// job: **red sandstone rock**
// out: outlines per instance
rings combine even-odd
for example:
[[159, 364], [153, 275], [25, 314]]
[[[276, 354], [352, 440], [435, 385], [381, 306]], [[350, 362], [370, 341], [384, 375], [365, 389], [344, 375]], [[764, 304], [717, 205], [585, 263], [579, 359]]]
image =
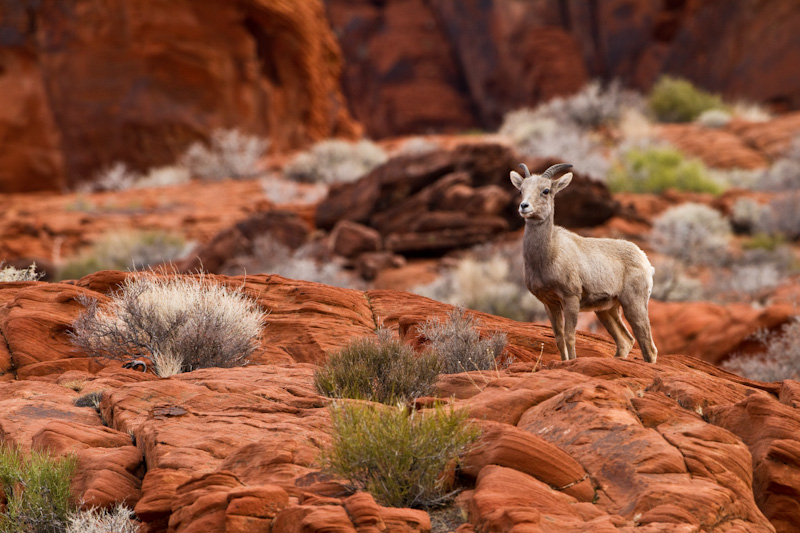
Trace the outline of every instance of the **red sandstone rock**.
[[375, 252], [381, 249], [381, 236], [376, 230], [354, 222], [343, 220], [335, 226], [331, 234], [332, 248], [333, 253], [351, 259], [362, 253]]
[[[444, 150], [421, 155], [396, 157], [356, 182], [334, 185], [316, 212], [316, 225], [327, 230], [343, 220], [357, 222], [375, 229], [381, 234], [385, 248], [402, 254], [437, 253], [485, 242], [502, 233], [522, 227], [522, 219], [517, 215], [515, 191], [508, 181], [508, 173], [520, 163], [520, 157], [503, 144], [488, 143], [478, 144], [462, 144], [449, 152]], [[604, 184], [577, 176], [571, 186], [558, 199], [556, 223], [572, 227], [598, 225], [614, 215], [618, 207]], [[531, 163], [531, 171], [542, 171], [552, 162], [548, 160]]]
[[791, 305], [777, 304], [759, 310], [745, 304], [735, 304], [721, 305], [709, 302], [663, 302], [651, 301], [649, 309], [654, 341], [660, 353], [679, 353], [692, 355], [714, 364], [718, 364], [734, 353], [751, 351], [758, 344], [750, 338], [758, 329], [778, 330], [797, 313]]
[[[549, 328], [479, 314], [484, 336], [495, 330], [508, 331], [509, 349], [517, 361], [507, 369], [440, 377], [437, 392], [468, 413], [484, 430], [482, 445], [465, 458], [458, 481], [467, 490], [459, 500], [469, 511], [469, 523], [461, 531], [614, 531], [638, 527], [653, 531], [707, 530], [724, 520], [731, 528], [750, 531], [790, 531], [796, 522], [800, 477], [800, 418], [794, 405], [799, 396], [797, 383], [767, 384], [741, 379], [693, 357], [660, 354], [658, 364], [645, 364], [635, 351], [628, 360], [613, 359], [613, 343], [605, 337], [578, 333], [578, 360], [560, 362]], [[83, 472], [72, 488], [102, 506], [127, 498], [149, 531], [207, 531], [320, 531], [430, 531], [430, 522], [425, 511], [381, 508], [369, 495], [347, 495], [341, 482], [321, 472], [317, 453], [330, 442], [327, 400], [317, 395], [313, 383], [314, 365], [291, 363], [288, 353], [320, 363], [327, 349], [344, 345], [354, 335], [372, 335], [376, 316], [408, 343], [421, 347], [416, 327], [430, 316], [443, 316], [451, 307], [421, 297], [392, 291], [348, 291], [271, 276], [247, 278], [245, 289], [274, 311], [264, 333], [274, 328], [275, 347], [263, 348], [264, 361], [282, 352], [289, 365], [256, 364], [234, 369], [203, 369], [165, 379], [112, 367], [93, 372], [74, 369], [47, 376], [51, 384], [30, 379], [0, 384], [0, 440], [64, 452], [76, 449]], [[0, 290], [0, 309], [28, 294], [24, 308], [34, 312], [36, 303], [56, 317], [73, 304], [56, 294], [74, 295], [76, 290], [108, 292], [126, 275], [108, 272], [85, 278], [78, 286], [34, 283]], [[83, 394], [102, 390], [101, 417], [90, 407], [76, 408], [71, 401]], [[238, 286], [242, 278], [214, 278]], [[142, 459], [148, 471], [138, 487]], [[129, 432], [136, 438], [136, 448], [130, 445]], [[31, 330], [34, 337], [50, 329]], [[433, 402], [421, 399], [418, 409]]]
[[661, 125], [660, 135], [685, 154], [699, 158], [709, 167], [725, 169], [756, 169], [763, 168], [769, 165], [769, 161], [765, 154], [755, 149], [741, 137], [727, 131], [707, 128], [694, 124], [682, 125]]
[[[105, 4], [87, 1], [42, 4], [31, 10], [9, 10], [11, 29], [22, 53], [12, 52], [6, 62], [11, 69], [0, 91], [0, 137], [15, 140], [0, 165], [0, 190], [7, 192], [47, 189], [75, 183], [119, 159], [137, 168], [173, 163], [191, 142], [207, 136], [213, 128], [234, 126], [270, 138], [274, 146], [283, 150], [334, 135], [356, 136], [358, 130], [348, 113], [339, 89], [341, 57], [324, 12], [323, 3], [252, 0], [235, 4], [213, 1], [171, 3], [167, 6], [145, 3], [135, 8], [124, 1]], [[25, 125], [20, 122], [20, 110], [25, 110]]]

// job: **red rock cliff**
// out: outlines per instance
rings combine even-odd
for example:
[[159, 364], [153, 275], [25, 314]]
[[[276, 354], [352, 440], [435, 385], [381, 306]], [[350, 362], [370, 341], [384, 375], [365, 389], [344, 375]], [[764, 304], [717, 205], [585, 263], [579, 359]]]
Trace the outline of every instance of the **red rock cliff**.
[[277, 148], [294, 147], [332, 135], [353, 135], [358, 128], [348, 114], [339, 87], [341, 56], [320, 1], [256, 0], [225, 2], [214, 0], [139, 1], [57, 0], [38, 3], [0, 0], [0, 181], [0, 192], [57, 189], [88, 177], [101, 168], [118, 160], [140, 168], [172, 162], [191, 142], [207, 136], [214, 128], [233, 127], [269, 137]]

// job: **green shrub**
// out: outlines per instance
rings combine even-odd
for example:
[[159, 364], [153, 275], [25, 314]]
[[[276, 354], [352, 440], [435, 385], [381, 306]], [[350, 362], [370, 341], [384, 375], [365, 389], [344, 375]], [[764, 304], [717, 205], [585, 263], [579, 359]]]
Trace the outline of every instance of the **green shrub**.
[[323, 455], [323, 463], [335, 474], [351, 481], [355, 487], [370, 492], [383, 506], [429, 508], [446, 503], [457, 493], [447, 483], [447, 477], [441, 474], [452, 467], [479, 435], [479, 430], [467, 422], [467, 412], [441, 406], [423, 411], [409, 410], [404, 408], [349, 404], [332, 406], [333, 438], [331, 446]]
[[27, 455], [19, 449], [4, 447], [0, 450], [0, 482], [7, 499], [6, 509], [0, 516], [0, 533], [59, 533], [64, 531], [71, 508], [69, 503], [70, 493], [70, 483], [77, 466], [77, 459], [73, 456], [55, 458], [46, 453], [32, 451]]
[[159, 230], [148, 230], [146, 231], [122, 231], [109, 233], [103, 236], [88, 249], [69, 260], [59, 270], [58, 275], [60, 279], [76, 279], [101, 270], [141, 270], [157, 264], [168, 262], [179, 257], [186, 251], [187, 243], [181, 235]]
[[704, 192], [718, 194], [722, 191], [722, 187], [711, 179], [705, 167], [699, 160], [688, 160], [678, 151], [669, 147], [653, 147], [649, 148], [633, 148], [625, 152], [613, 169], [609, 177], [608, 184], [613, 192], [660, 193], [668, 189], [695, 192]]
[[704, 111], [712, 109], [725, 109], [722, 99], [719, 96], [700, 90], [687, 80], [663, 75], [656, 83], [651, 92], [648, 101], [650, 109], [661, 122], [691, 122], [700, 116]]
[[314, 145], [309, 151], [301, 153], [285, 166], [284, 173], [290, 179], [302, 182], [312, 182], [331, 183], [355, 181], [368, 173], [374, 168], [384, 163], [388, 158], [384, 150], [376, 144], [368, 140], [364, 140], [354, 143], [336, 139], [322, 141]]
[[419, 329], [420, 334], [428, 340], [433, 351], [439, 360], [442, 366], [441, 372], [447, 374], [466, 372], [476, 370], [488, 370], [507, 367], [512, 360], [504, 354], [507, 343], [507, 337], [505, 333], [495, 333], [490, 337], [481, 339], [477, 328], [480, 324], [479, 320], [466, 313], [465, 308], [458, 306], [449, 313], [446, 321], [442, 322], [437, 318], [428, 319]]
[[0, 282], [17, 282], [38, 281], [44, 276], [44, 272], [36, 272], [36, 264], [32, 263], [28, 268], [18, 269], [12, 266], [4, 266], [4, 262], [0, 262]]
[[361, 399], [390, 404], [408, 401], [418, 397], [431, 394], [439, 373], [440, 363], [432, 353], [415, 354], [412, 348], [393, 338], [390, 331], [380, 328], [377, 332], [377, 339], [360, 338], [354, 340], [340, 351], [329, 354], [327, 362], [316, 370], [314, 379], [317, 390], [327, 397]]
[[651, 242], [657, 251], [672, 256], [687, 265], [696, 265], [705, 264], [710, 265], [724, 263], [728, 258], [728, 248], [732, 234], [730, 224], [718, 211], [703, 204], [685, 203], [669, 209], [655, 219], [651, 236]]
[[70, 335], [72, 342], [90, 356], [103, 360], [129, 361], [136, 359], [147, 361], [159, 376], [164, 377], [180, 372], [209, 367], [233, 367], [245, 364], [247, 356], [256, 349], [266, 314], [241, 289], [233, 290], [207, 279], [202, 275], [182, 277], [161, 276], [149, 272], [129, 276], [106, 303], [100, 304], [95, 299], [83, 297], [79, 299], [86, 309], [75, 321]]

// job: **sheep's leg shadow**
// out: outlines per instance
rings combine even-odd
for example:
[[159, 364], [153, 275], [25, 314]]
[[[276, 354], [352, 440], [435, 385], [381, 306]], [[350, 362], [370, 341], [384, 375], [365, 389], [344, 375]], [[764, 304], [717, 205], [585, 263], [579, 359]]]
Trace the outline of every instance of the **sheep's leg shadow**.
[[563, 324], [564, 319], [561, 307], [553, 305], [554, 306], [546, 305], [545, 308], [552, 327], [557, 347], [561, 356], [562, 361], [568, 360], [569, 356], [565, 342], [564, 335], [564, 328]]
[[625, 316], [632, 327], [634, 335], [646, 362], [655, 363], [657, 356], [657, 349], [652, 339], [651, 328], [648, 315], [647, 302], [632, 302], [622, 303]]
[[627, 358], [634, 342], [634, 338], [628, 330], [622, 320], [620, 307], [617, 305], [610, 309], [604, 310], [596, 311], [596, 315], [602, 324], [614, 340], [617, 348], [616, 348], [615, 358]]
[[575, 344], [576, 332], [579, 310], [580, 312], [580, 299], [577, 297], [569, 297], [565, 299], [563, 312], [564, 316], [564, 333], [566, 346], [568, 351], [569, 359], [576, 360]]

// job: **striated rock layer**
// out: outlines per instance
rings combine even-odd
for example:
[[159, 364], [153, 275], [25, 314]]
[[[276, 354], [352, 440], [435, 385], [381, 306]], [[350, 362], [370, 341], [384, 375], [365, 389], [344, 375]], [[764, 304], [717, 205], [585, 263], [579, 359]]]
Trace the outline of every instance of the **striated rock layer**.
[[[102, 507], [122, 500], [133, 506], [146, 531], [273, 531], [431, 531], [431, 521], [426, 511], [384, 508], [368, 494], [348, 492], [344, 482], [322, 472], [317, 455], [330, 441], [329, 400], [318, 395], [313, 384], [314, 365], [356, 336], [372, 336], [377, 323], [382, 322], [414, 346], [421, 342], [415, 326], [430, 316], [440, 316], [451, 307], [398, 291], [353, 291], [270, 276], [214, 279], [232, 286], [241, 285], [271, 312], [252, 366], [229, 369], [203, 369], [166, 379], [92, 362], [68, 347], [66, 330], [79, 309], [74, 297], [81, 292], [102, 298], [128, 274], [103, 271], [73, 284], [4, 283], [0, 292], [0, 327], [8, 352], [4, 363], [7, 382], [0, 383], [0, 441], [16, 445], [78, 455], [80, 469], [72, 485], [74, 499]], [[792, 531], [800, 516], [800, 382], [762, 383], [739, 378], [690, 356], [660, 354], [657, 365], [644, 363], [636, 349], [627, 360], [613, 359], [614, 345], [604, 337], [578, 333], [577, 361], [559, 362], [550, 329], [480, 314], [482, 332], [507, 331], [514, 362], [508, 369], [440, 376], [436, 394], [467, 412], [482, 431], [481, 442], [465, 458], [455, 477], [464, 490], [457, 500], [469, 519], [458, 531], [664, 531], [715, 530]], [[422, 398], [416, 407], [423, 410], [434, 400]]]

